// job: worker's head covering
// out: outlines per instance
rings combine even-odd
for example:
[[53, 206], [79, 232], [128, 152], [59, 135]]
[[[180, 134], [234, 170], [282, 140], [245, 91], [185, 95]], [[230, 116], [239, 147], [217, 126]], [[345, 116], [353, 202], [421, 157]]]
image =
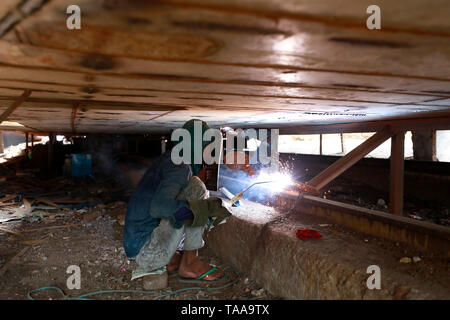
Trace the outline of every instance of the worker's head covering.
[[[192, 119], [188, 121], [183, 125], [183, 128], [189, 131], [191, 138], [191, 164], [194, 176], [195, 175], [197, 175], [199, 170], [202, 166], [202, 164], [195, 164], [194, 161], [194, 152], [195, 150], [194, 145], [195, 141], [202, 141], [202, 147], [201, 149], [203, 154], [203, 151], [208, 144], [212, 142], [208, 141], [203, 141], [203, 138], [204, 132], [211, 128], [209, 126], [206, 122], [198, 119]], [[195, 124], [196, 122], [201, 124], [201, 132], [195, 132], [194, 127], [195, 129]], [[196, 137], [195, 134], [200, 134], [200, 137]]]

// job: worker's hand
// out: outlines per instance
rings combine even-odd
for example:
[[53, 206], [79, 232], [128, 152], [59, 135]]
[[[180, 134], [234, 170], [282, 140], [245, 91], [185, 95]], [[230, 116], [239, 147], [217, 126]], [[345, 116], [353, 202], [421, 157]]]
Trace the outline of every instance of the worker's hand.
[[210, 217], [214, 217], [214, 227], [220, 223], [225, 219], [231, 216], [231, 212], [223, 205], [223, 200], [216, 197], [212, 197], [205, 200], [194, 200], [188, 201], [190, 209], [194, 214], [194, 220], [191, 226], [193, 227], [206, 225], [207, 222]]

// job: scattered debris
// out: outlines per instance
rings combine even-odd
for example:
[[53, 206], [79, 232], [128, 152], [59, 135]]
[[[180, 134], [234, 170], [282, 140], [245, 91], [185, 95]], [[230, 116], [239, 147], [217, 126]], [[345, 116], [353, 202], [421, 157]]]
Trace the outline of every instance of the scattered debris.
[[251, 293], [253, 296], [259, 297], [263, 295], [265, 291], [264, 288], [262, 288], [258, 290], [252, 290]]
[[377, 204], [377, 206], [382, 207], [387, 207], [386, 204], [385, 200], [383, 199], [378, 199]]
[[407, 296], [408, 294], [411, 290], [411, 286], [405, 285], [398, 285], [394, 290], [393, 296], [392, 296], [394, 300], [403, 300], [407, 299]]
[[27, 246], [34, 246], [44, 243], [48, 241], [47, 239], [40, 239], [38, 240], [29, 240], [21, 241], [20, 243]]
[[398, 261], [401, 263], [411, 263], [412, 261], [412, 259], [408, 257], [403, 257]]
[[416, 256], [412, 258], [413, 262], [416, 263], [421, 261], [421, 258]]
[[18, 259], [22, 256], [28, 251], [30, 247], [25, 247], [16, 255], [6, 262], [0, 270], [0, 277], [1, 277], [6, 273], [10, 266], [10, 265], [14, 263], [14, 261]]

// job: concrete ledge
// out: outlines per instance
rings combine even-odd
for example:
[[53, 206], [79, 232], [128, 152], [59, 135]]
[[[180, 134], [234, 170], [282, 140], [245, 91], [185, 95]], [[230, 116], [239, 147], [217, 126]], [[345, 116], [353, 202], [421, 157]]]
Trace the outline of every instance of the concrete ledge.
[[[431, 279], [418, 275], [415, 264], [406, 265], [399, 263], [399, 254], [382, 248], [374, 243], [366, 243], [348, 235], [338, 234], [326, 228], [320, 228], [318, 224], [309, 224], [296, 219], [276, 222], [264, 228], [266, 223], [281, 215], [272, 208], [246, 201], [243, 207], [233, 208], [233, 215], [228, 222], [213, 229], [207, 236], [206, 243], [218, 256], [257, 281], [273, 294], [282, 298], [293, 299], [394, 299], [401, 288], [407, 288], [407, 299], [448, 299], [448, 287], [445, 287], [445, 280], [438, 277]], [[366, 283], [368, 276], [366, 268], [371, 265], [379, 265], [382, 273], [381, 290], [371, 290], [367, 288]], [[310, 239], [303, 241], [295, 236], [296, 229], [306, 227], [312, 228], [322, 233], [323, 239]]]

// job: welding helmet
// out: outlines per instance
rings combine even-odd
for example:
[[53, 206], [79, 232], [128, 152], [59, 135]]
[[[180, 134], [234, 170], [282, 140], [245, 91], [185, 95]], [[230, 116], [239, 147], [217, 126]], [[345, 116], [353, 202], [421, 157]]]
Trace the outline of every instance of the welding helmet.
[[[201, 149], [203, 154], [203, 151], [208, 144], [212, 142], [208, 141], [204, 141], [203, 138], [204, 133], [209, 129], [210, 129], [209, 125], [204, 121], [197, 119], [191, 119], [184, 124], [182, 128], [187, 130], [190, 134], [191, 138], [191, 166], [193, 171], [193, 175], [197, 175], [202, 166], [202, 164], [194, 164], [194, 145], [195, 141], [201, 141], [202, 145]], [[201, 125], [201, 136], [196, 138], [195, 133], [196, 133], [194, 129], [196, 123], [200, 123]]]

